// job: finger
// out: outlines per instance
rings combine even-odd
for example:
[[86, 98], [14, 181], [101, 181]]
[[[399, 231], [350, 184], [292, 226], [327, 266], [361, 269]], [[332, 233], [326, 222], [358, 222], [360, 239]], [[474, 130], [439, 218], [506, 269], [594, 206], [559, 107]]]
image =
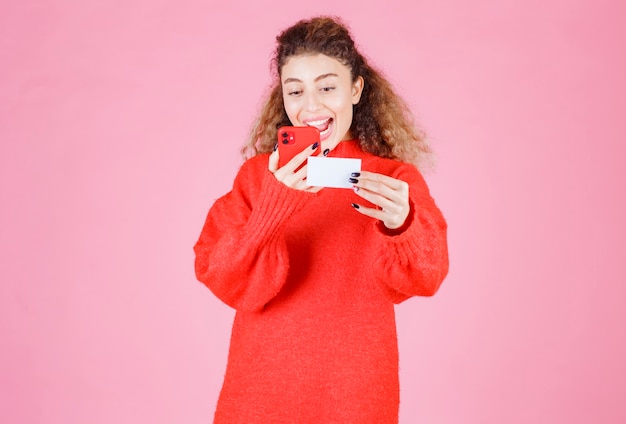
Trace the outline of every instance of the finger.
[[281, 168], [274, 174], [281, 182], [289, 187], [299, 190], [307, 191], [315, 193], [319, 192], [323, 187], [317, 187], [309, 186], [306, 181], [307, 165], [305, 165], [296, 172], [290, 173], [284, 168], [286, 167]]
[[289, 177], [293, 179], [294, 187], [295, 188], [315, 193], [320, 191], [323, 187], [313, 186], [309, 186], [306, 179], [307, 173], [307, 165], [305, 165]]
[[298, 181], [302, 181], [306, 180], [307, 172], [307, 164], [301, 167], [301, 168], [294, 172], [293, 171], [293, 175]]
[[406, 220], [410, 212], [409, 195], [409, 186], [406, 182], [381, 174], [369, 172], [362, 172], [358, 176], [354, 175], [351, 181], [354, 185], [354, 191], [358, 195], [381, 209], [378, 212], [376, 209], [360, 207], [356, 208], [362, 213], [368, 216], [378, 219], [383, 222], [386, 227], [391, 229], [400, 228]]
[[363, 205], [353, 203], [352, 206], [355, 210], [364, 215], [384, 222], [385, 215], [384, 211], [378, 210], [380, 209], [369, 208], [362, 206]]
[[309, 146], [297, 154], [288, 162], [283, 166], [278, 169], [278, 152], [276, 151], [270, 155], [271, 162], [268, 166], [273, 173], [276, 179], [291, 188], [318, 193], [322, 188], [312, 188], [306, 184], [306, 173], [307, 171], [305, 162], [309, 156], [310, 156], [317, 151], [320, 143], [314, 143]]
[[404, 190], [394, 190], [385, 185], [382, 185], [378, 182], [360, 180], [352, 179], [353, 187], [356, 194], [384, 209], [403, 208], [408, 207], [408, 189]]
[[290, 187], [300, 190], [304, 190], [309, 187], [306, 183], [306, 165], [301, 168], [295, 172], [289, 172], [286, 166], [280, 169], [277, 173], [280, 173], [283, 182]]
[[401, 180], [388, 176], [383, 174], [365, 171], [360, 171], [358, 178], [361, 180], [367, 181], [378, 182], [389, 187], [390, 188], [396, 190], [401, 190], [404, 186], [405, 182]]
[[292, 172], [293, 172], [306, 161], [308, 157], [312, 155], [319, 147], [319, 143], [314, 143], [297, 154], [286, 164], [282, 167]]
[[383, 197], [389, 200], [393, 203], [404, 204], [408, 204], [409, 185], [406, 182], [379, 174], [368, 173], [364, 176], [360, 175], [357, 177], [353, 177], [349, 180], [354, 186], [357, 193], [363, 189], [366, 191], [364, 193], [370, 192]]
[[394, 210], [397, 208], [396, 203], [387, 197], [355, 185], [353, 191], [360, 197], [366, 200], [384, 210]]
[[408, 211], [396, 212], [390, 212], [385, 210], [381, 210], [372, 208], [368, 208], [358, 204], [353, 203], [352, 207], [362, 214], [378, 220], [382, 222], [387, 228], [392, 229], [396, 229], [402, 227], [406, 221], [408, 217]]

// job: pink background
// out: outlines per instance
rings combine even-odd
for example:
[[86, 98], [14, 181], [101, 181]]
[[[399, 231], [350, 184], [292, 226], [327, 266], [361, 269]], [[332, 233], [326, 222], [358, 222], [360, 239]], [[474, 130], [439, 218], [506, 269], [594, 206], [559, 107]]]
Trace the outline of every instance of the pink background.
[[448, 220], [451, 273], [434, 299], [411, 299], [397, 308], [401, 359], [401, 423], [626, 423], [626, 301], [626, 216], [624, 159], [626, 136], [626, 3], [616, 0], [378, 2], [374, 7], [360, 1], [266, 2], [166, 0], [3, 1], [0, 7], [0, 242], [0, 421], [7, 423], [210, 423], [223, 375], [233, 312], [194, 279], [192, 248], [212, 201], [227, 191], [241, 162], [238, 155], [269, 79], [269, 58], [277, 32], [298, 19], [320, 13], [340, 14], [347, 20], [364, 52], [384, 70], [424, 123], [440, 160], [437, 169], [426, 178]]

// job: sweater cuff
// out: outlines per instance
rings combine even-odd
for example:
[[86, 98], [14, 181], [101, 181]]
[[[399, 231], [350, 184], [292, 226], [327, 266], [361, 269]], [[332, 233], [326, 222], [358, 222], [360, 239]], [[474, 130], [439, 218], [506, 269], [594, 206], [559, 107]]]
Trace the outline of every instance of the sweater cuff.
[[382, 221], [377, 221], [377, 227], [380, 232], [388, 236], [397, 236], [403, 233], [410, 228], [413, 222], [414, 218], [414, 213], [415, 209], [412, 201], [409, 201], [410, 210], [405, 221], [401, 227], [394, 229], [390, 229], [386, 227]]
[[276, 236], [286, 223], [290, 217], [300, 210], [311, 200], [317, 196], [317, 194], [290, 188], [277, 180], [271, 172], [267, 171], [263, 180], [260, 193], [256, 203], [253, 208], [247, 226], [251, 238], [269, 239]]
[[378, 236], [388, 252], [395, 252], [391, 257], [395, 257], [399, 266], [403, 267], [410, 266], [415, 259], [416, 252], [421, 248], [424, 228], [419, 217], [417, 216], [414, 204], [411, 201], [411, 210], [404, 224], [399, 229], [389, 229], [380, 221], [376, 222]]

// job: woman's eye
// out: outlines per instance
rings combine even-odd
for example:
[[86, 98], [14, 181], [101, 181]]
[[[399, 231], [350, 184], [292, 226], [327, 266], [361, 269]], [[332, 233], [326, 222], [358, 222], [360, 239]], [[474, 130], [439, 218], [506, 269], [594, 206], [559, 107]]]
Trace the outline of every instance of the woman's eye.
[[331, 86], [327, 87], [324, 87], [320, 90], [324, 92], [329, 92], [335, 89], [335, 87]]
[[288, 95], [293, 96], [295, 96], [301, 94], [301, 91], [299, 90], [293, 90], [288, 92]]

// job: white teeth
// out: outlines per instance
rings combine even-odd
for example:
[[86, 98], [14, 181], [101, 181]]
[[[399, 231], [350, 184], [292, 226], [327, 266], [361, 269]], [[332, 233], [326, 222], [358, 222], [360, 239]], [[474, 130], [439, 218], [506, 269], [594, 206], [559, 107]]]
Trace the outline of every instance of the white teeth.
[[323, 125], [328, 122], [330, 118], [329, 118], [321, 120], [307, 122], [307, 125], [310, 126], [315, 126], [315, 127]]

